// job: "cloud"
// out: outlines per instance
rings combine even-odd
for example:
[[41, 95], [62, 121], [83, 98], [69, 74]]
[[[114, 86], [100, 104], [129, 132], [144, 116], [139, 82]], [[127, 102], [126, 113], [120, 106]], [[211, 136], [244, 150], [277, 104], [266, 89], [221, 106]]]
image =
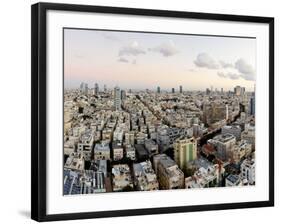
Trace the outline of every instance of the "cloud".
[[255, 75], [245, 74], [241, 74], [241, 77], [246, 80], [249, 81], [255, 81]]
[[129, 63], [129, 60], [125, 59], [127, 58], [121, 57], [118, 59], [118, 62], [127, 63]]
[[231, 63], [220, 60], [219, 63], [214, 59], [206, 53], [199, 53], [194, 63], [197, 67], [198, 67], [221, 70], [217, 72], [217, 75], [222, 78], [227, 78], [229, 79], [236, 80], [240, 78], [245, 79], [243, 80], [254, 81], [255, 79], [255, 73], [254, 68], [243, 59], [242, 58], [238, 59], [235, 63]]
[[119, 57], [117, 61], [121, 63], [129, 63], [135, 65], [137, 64], [137, 60], [135, 59], [129, 60], [123, 57]]
[[245, 80], [254, 81], [255, 79], [255, 72], [253, 67], [244, 60], [244, 59], [241, 58], [235, 62], [235, 68], [241, 73], [241, 77], [245, 79]]
[[157, 52], [161, 54], [165, 57], [173, 56], [174, 55], [178, 53], [179, 51], [176, 47], [173, 41], [169, 41], [166, 43], [164, 43], [153, 48], [149, 48], [148, 50], [155, 52]]
[[219, 64], [211, 57], [206, 53], [200, 53], [199, 55], [198, 53], [196, 60], [195, 59], [194, 64], [198, 67], [206, 68], [211, 69], [217, 69], [219, 68]]
[[221, 67], [226, 68], [232, 68], [235, 66], [231, 63], [228, 63], [224, 61], [220, 60], [219, 62], [221, 66]]
[[217, 72], [217, 74], [218, 76], [223, 78], [227, 78], [227, 77], [226, 73], [222, 72]]
[[146, 54], [145, 50], [141, 47], [139, 45], [137, 41], [135, 41], [130, 44], [121, 48], [119, 51], [119, 56], [136, 56], [140, 54]]
[[239, 74], [229, 72], [228, 74], [227, 72], [227, 75], [230, 79], [235, 80], [240, 78]]
[[233, 79], [231, 80], [236, 80], [240, 78], [240, 75], [236, 73], [230, 72], [217, 72], [217, 74], [219, 77]]

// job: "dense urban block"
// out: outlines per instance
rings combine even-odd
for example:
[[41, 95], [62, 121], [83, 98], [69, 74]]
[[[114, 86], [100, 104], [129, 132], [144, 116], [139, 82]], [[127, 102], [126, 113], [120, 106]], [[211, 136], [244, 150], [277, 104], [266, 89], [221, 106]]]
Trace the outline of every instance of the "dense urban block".
[[[65, 88], [64, 96], [64, 195], [102, 193], [111, 192], [148, 191], [178, 189], [243, 186], [255, 185], [255, 92], [240, 86], [234, 86], [232, 91], [225, 91], [221, 88], [208, 88], [204, 91], [190, 91], [183, 85], [171, 86], [169, 90], [156, 85], [154, 89], [135, 90], [123, 88], [117, 85], [111, 88], [101, 83], [96, 82], [90, 83], [83, 82], [76, 88]], [[102, 84], [103, 88], [98, 87]]]

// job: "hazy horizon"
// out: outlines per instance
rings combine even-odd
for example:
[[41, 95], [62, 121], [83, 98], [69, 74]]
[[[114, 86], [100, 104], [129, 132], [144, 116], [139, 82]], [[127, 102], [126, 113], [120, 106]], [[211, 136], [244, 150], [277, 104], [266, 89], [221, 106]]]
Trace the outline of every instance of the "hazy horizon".
[[149, 33], [134, 32], [68, 29], [64, 29], [64, 84], [66, 89], [71, 88], [79, 88], [81, 82], [88, 83], [90, 89], [93, 87], [94, 83], [98, 83], [101, 90], [105, 84], [109, 90], [117, 85], [121, 88], [126, 89], [144, 89], [156, 90], [157, 86], [161, 86], [161, 90], [165, 90], [170, 91], [173, 87], [177, 92], [180, 85], [183, 86], [183, 91], [204, 90], [213, 86], [213, 90], [222, 88], [226, 91], [231, 90], [237, 85], [245, 87], [247, 91], [253, 91], [255, 82], [256, 52], [256, 39], [250, 38], [242, 38], [209, 36]]

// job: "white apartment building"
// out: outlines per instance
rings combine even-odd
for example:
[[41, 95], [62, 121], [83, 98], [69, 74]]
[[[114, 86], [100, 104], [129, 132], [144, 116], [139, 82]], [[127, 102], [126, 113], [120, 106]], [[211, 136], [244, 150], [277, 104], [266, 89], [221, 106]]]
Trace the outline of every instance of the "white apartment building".
[[241, 165], [241, 169], [240, 167], [241, 173], [241, 178], [243, 179], [247, 179], [249, 184], [251, 185], [255, 184], [255, 161], [252, 159], [245, 159]]
[[130, 145], [126, 145], [125, 148], [126, 154], [126, 158], [130, 159], [131, 160], [135, 160], [136, 158], [136, 152], [134, 146]]
[[80, 141], [77, 146], [78, 146], [78, 150], [77, 151], [82, 153], [86, 161], [90, 161], [91, 159], [92, 151], [94, 140], [93, 134], [91, 129], [89, 129], [82, 134], [80, 138]]

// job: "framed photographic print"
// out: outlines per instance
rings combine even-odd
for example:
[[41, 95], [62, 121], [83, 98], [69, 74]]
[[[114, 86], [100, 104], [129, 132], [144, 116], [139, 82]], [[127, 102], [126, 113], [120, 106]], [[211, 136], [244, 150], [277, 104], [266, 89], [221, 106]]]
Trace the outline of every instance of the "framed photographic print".
[[32, 5], [32, 219], [43, 221], [122, 216], [274, 206], [274, 18], [129, 8], [43, 3]]

